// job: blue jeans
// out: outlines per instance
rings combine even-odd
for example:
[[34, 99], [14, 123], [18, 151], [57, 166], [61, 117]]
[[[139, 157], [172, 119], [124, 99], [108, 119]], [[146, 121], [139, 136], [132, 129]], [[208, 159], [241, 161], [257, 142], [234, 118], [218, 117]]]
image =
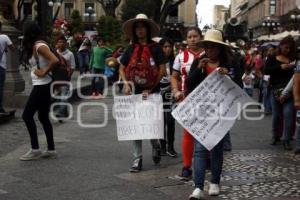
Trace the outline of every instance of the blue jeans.
[[0, 112], [3, 111], [4, 111], [3, 104], [3, 100], [4, 86], [6, 74], [6, 70], [0, 66]]
[[287, 99], [283, 104], [276, 100], [272, 91], [271, 97], [272, 111], [272, 134], [273, 138], [279, 137], [278, 136], [280, 125], [280, 116], [283, 110], [283, 118], [284, 122], [283, 133], [283, 140], [286, 141], [290, 141], [292, 137], [293, 127], [293, 117], [294, 119], [293, 113], [294, 115], [293, 108], [294, 110], [293, 99], [291, 98]]
[[296, 130], [296, 149], [300, 149], [300, 125], [297, 125]]
[[265, 81], [263, 81], [263, 102], [266, 112], [270, 112], [272, 111], [271, 100], [271, 92], [267, 82]]
[[219, 184], [221, 176], [223, 163], [223, 138], [210, 152], [200, 143], [196, 140], [195, 141], [194, 163], [194, 177], [195, 187], [200, 189], [203, 190], [204, 186], [205, 176], [206, 164], [207, 156], [210, 155], [211, 171], [212, 175], [211, 176], [211, 183], [215, 184]]
[[80, 51], [82, 52], [78, 52], [77, 55], [79, 65], [79, 69], [81, 75], [82, 74], [88, 69], [89, 63], [89, 53], [86, 51]]
[[244, 90], [251, 98], [253, 95], [253, 88], [244, 88]]

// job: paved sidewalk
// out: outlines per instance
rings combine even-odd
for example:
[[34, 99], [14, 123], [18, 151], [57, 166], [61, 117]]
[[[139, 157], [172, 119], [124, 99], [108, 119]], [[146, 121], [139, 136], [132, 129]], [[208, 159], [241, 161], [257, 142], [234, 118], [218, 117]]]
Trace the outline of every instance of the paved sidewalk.
[[[177, 177], [181, 169], [181, 156], [177, 158], [163, 157], [160, 165], [154, 166], [151, 159], [151, 147], [148, 141], [143, 143], [144, 161], [144, 171], [137, 174], [132, 174], [128, 172], [132, 159], [132, 142], [117, 142], [115, 122], [111, 115], [113, 100], [110, 94], [107, 98], [99, 100], [81, 101], [72, 104], [75, 112], [72, 119], [62, 124], [54, 121], [55, 139], [59, 156], [56, 160], [40, 160], [32, 162], [21, 162], [17, 158], [29, 149], [29, 139], [28, 134], [20, 117], [20, 110], [16, 114], [16, 119], [11, 123], [1, 126], [0, 133], [0, 200], [7, 200], [121, 200], [186, 200], [193, 189], [193, 182], [182, 182]], [[284, 151], [282, 145], [274, 146], [268, 145], [271, 137], [271, 117], [268, 116], [259, 121], [253, 121], [239, 120], [232, 129], [231, 134], [233, 145], [233, 151], [225, 154], [224, 170], [222, 177], [222, 194], [218, 197], [207, 197], [213, 199], [243, 200], [247, 199], [262, 200], [300, 200], [300, 156], [295, 157], [292, 151]], [[108, 125], [102, 128], [83, 128], [78, 125], [78, 113], [79, 103], [105, 103], [108, 107]], [[103, 107], [87, 106], [82, 108], [80, 116], [84, 123], [102, 123], [105, 117]], [[182, 130], [177, 124], [176, 129], [176, 150], [180, 153], [180, 142]], [[45, 138], [40, 125], [38, 124], [41, 146], [45, 148]], [[206, 191], [208, 182], [206, 182]]]

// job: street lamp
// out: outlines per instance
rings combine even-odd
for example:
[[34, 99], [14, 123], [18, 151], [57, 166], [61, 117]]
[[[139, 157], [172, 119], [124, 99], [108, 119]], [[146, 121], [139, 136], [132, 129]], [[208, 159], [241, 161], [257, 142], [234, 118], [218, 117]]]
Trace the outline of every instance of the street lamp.
[[293, 20], [294, 28], [296, 31], [298, 29], [297, 26], [298, 25], [297, 22], [300, 21], [300, 14], [293, 14], [289, 17]]
[[58, 2], [50, 0], [48, 3], [48, 4], [50, 7], [54, 7], [55, 3], [59, 8], [61, 6], [61, 2]]
[[[92, 22], [91, 18], [94, 12], [94, 11], [93, 7], [89, 6], [86, 11], [86, 13], [84, 13], [84, 16], [89, 18], [89, 23], [91, 24], [91, 20]], [[92, 31], [92, 28], [90, 24], [90, 28]]]
[[272, 17], [267, 17], [266, 20], [263, 21], [262, 24], [263, 27], [268, 28], [268, 35], [270, 38], [270, 35], [273, 31], [278, 29], [280, 25], [280, 23], [272, 19], [270, 18]]

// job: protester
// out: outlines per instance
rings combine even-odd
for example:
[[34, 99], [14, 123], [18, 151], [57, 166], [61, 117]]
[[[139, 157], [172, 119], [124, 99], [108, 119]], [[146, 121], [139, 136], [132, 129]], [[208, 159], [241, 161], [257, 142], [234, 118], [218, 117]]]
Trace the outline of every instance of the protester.
[[6, 56], [7, 48], [14, 51], [15, 49], [15, 48], [9, 37], [6, 35], [1, 33], [2, 31], [2, 24], [0, 21], [0, 115], [4, 115], [9, 114], [4, 110], [3, 103], [4, 86], [6, 75]]
[[252, 72], [252, 69], [246, 68], [245, 72], [242, 77], [243, 83], [243, 88], [246, 93], [251, 97], [253, 96], [254, 83], [255, 77]]
[[85, 37], [84, 38], [84, 34], [80, 34], [74, 38], [78, 46], [79, 43], [79, 46], [77, 54], [77, 58], [78, 58], [80, 74], [86, 73], [88, 69], [89, 63], [89, 57], [91, 45], [89, 38]]
[[[29, 133], [31, 141], [31, 149], [27, 153], [20, 157], [20, 160], [24, 161], [37, 159], [41, 157], [48, 158], [55, 158], [57, 155], [55, 149], [53, 134], [53, 130], [52, 125], [49, 119], [49, 115], [51, 99], [50, 88], [52, 80], [51, 76], [49, 74], [50, 70], [59, 62], [58, 58], [52, 53], [48, 45], [45, 41], [40, 28], [35, 22], [28, 22], [24, 27], [23, 33], [24, 35], [24, 49], [32, 67], [31, 76], [33, 87], [25, 107], [22, 117], [25, 123]], [[34, 120], [34, 116], [37, 111], [38, 113], [38, 117], [43, 127], [47, 140], [48, 148], [45, 152], [41, 153], [38, 141], [37, 128]]]
[[293, 126], [293, 97], [286, 99], [281, 103], [279, 98], [283, 90], [287, 85], [294, 73], [295, 61], [295, 41], [291, 36], [287, 36], [280, 42], [279, 47], [278, 53], [274, 56], [269, 57], [266, 62], [265, 69], [265, 74], [270, 75], [270, 84], [272, 95], [271, 94], [272, 112], [272, 132], [273, 136], [272, 140], [271, 145], [276, 145], [280, 141], [280, 137], [278, 136], [280, 121], [280, 115], [283, 109], [284, 130], [283, 139], [283, 145], [285, 150], [293, 150], [290, 142], [292, 138]]
[[[68, 49], [67, 48], [67, 39], [63, 36], [65, 35], [60, 35], [57, 39], [56, 43], [57, 51], [65, 60], [68, 67], [69, 73], [69, 75], [70, 79], [75, 69], [75, 58], [73, 53]], [[70, 91], [68, 90], [70, 89], [68, 85], [63, 85], [58, 88], [59, 91], [58, 92], [60, 96], [60, 102], [65, 103], [67, 102], [67, 99], [63, 97], [67, 97]], [[56, 114], [56, 118], [57, 116], [59, 118], [68, 116], [68, 114], [67, 105], [60, 105]]]
[[[97, 42], [97, 46], [93, 48], [91, 55], [90, 61], [90, 65], [91, 73], [95, 75], [104, 75], [105, 69], [105, 59], [109, 57], [112, 54], [112, 50], [105, 46], [105, 40], [102, 38], [98, 38]], [[94, 77], [92, 80], [92, 96], [99, 97], [101, 97], [103, 95], [104, 85], [104, 79], [100, 77]]]
[[298, 155], [300, 154], [300, 50], [298, 47], [297, 52], [297, 59], [296, 68], [294, 76], [293, 88], [294, 100], [294, 105], [297, 111], [296, 118], [296, 126], [297, 124], [296, 131], [296, 147], [295, 154]]
[[[132, 43], [124, 53], [120, 61], [121, 65], [119, 71], [121, 77], [124, 82], [124, 88], [125, 94], [130, 95], [134, 89], [135, 94], [142, 94], [143, 98], [147, 98], [148, 95], [152, 93], [159, 93], [160, 91], [159, 83], [165, 72], [165, 57], [161, 47], [151, 39], [159, 34], [159, 28], [157, 24], [151, 20], [144, 14], [138, 14], [134, 19], [130, 19], [123, 24], [123, 29], [128, 38], [132, 39]], [[134, 160], [131, 167], [130, 172], [138, 172], [142, 170], [142, 140], [133, 140], [134, 150]], [[151, 140], [152, 148], [152, 158], [155, 164], [158, 164], [161, 160], [159, 140]], [[147, 77], [143, 76], [144, 72], [143, 70], [148, 70], [151, 69]], [[134, 84], [134, 88], [131, 88], [128, 81], [132, 81]]]
[[[174, 62], [171, 80], [172, 92], [175, 98], [175, 101], [180, 102], [185, 98], [187, 92], [186, 81], [187, 76], [190, 70], [191, 65], [195, 58], [199, 57], [203, 51], [203, 49], [199, 47], [198, 43], [202, 38], [202, 33], [200, 29], [195, 27], [192, 27], [187, 30], [187, 36], [186, 34], [187, 39], [188, 49], [186, 49], [177, 55]], [[182, 141], [182, 149], [183, 167], [180, 175], [183, 180], [190, 180], [192, 176], [192, 172], [191, 168], [194, 149], [194, 140], [192, 136], [187, 130], [184, 130]]]
[[164, 139], [160, 140], [161, 148], [161, 154], [164, 155], [168, 155], [172, 157], [177, 157], [177, 153], [174, 148], [175, 132], [175, 120], [171, 114], [172, 109], [173, 101], [171, 90], [171, 85], [170, 81], [171, 81], [172, 68], [174, 61], [174, 52], [173, 43], [170, 39], [166, 38], [164, 38], [159, 41], [160, 46], [161, 45], [165, 55], [168, 60], [166, 64], [166, 73], [160, 82], [160, 88], [163, 99], [164, 105]]
[[[205, 35], [204, 39], [198, 43], [205, 49], [205, 54], [199, 58], [195, 59], [191, 67], [186, 83], [188, 92], [192, 92], [209, 74], [218, 68], [220, 74], [226, 75], [232, 70], [230, 65], [231, 61], [231, 55], [230, 50], [228, 44], [224, 42], [222, 32], [218, 30], [208, 30]], [[223, 161], [223, 144], [224, 138], [209, 152], [199, 141], [195, 140], [194, 167], [194, 178], [195, 188], [193, 192], [189, 197], [189, 199], [200, 199], [204, 198], [204, 191], [205, 171], [207, 167], [207, 163], [206, 161], [208, 156], [210, 157], [210, 161], [211, 179], [208, 194], [214, 196], [219, 195], [220, 191], [220, 186], [219, 186], [221, 177]], [[233, 77], [238, 77], [234, 74], [232, 74]]]

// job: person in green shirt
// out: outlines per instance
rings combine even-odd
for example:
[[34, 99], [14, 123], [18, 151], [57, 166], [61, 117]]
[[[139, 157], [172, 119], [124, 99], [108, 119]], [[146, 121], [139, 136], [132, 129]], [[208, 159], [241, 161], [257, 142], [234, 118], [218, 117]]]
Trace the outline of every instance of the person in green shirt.
[[[98, 38], [97, 42], [97, 46], [92, 49], [92, 51], [90, 59], [90, 67], [91, 73], [96, 75], [99, 74], [103, 75], [105, 70], [105, 59], [112, 55], [112, 50], [105, 46], [105, 40], [102, 38]], [[94, 77], [92, 80], [92, 96], [98, 96], [96, 97], [102, 96], [104, 88], [104, 79], [100, 77]]]

